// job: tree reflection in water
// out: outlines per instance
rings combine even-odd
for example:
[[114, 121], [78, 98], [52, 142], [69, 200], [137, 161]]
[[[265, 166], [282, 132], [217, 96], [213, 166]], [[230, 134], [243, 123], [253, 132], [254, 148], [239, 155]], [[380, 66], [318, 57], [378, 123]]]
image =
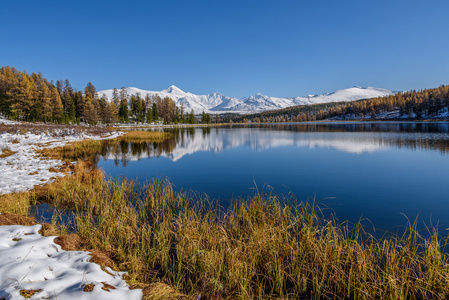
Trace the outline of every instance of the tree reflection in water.
[[116, 165], [121, 164], [125, 167], [130, 160], [139, 160], [144, 158], [165, 156], [175, 161], [186, 155], [201, 151], [209, 151], [220, 152], [226, 149], [237, 147], [248, 147], [259, 150], [286, 145], [294, 145], [300, 147], [330, 147], [342, 151], [354, 153], [372, 152], [394, 147], [428, 151], [433, 150], [446, 154], [449, 152], [449, 123], [445, 122], [423, 123], [377, 122], [370, 123], [359, 122], [355, 123], [309, 123], [305, 124], [291, 123], [223, 126], [219, 127], [193, 127], [164, 129], [172, 133], [171, 137], [159, 143], [143, 142], [117, 142], [105, 141], [101, 151], [95, 157], [94, 162], [98, 162], [100, 158], [113, 159]]

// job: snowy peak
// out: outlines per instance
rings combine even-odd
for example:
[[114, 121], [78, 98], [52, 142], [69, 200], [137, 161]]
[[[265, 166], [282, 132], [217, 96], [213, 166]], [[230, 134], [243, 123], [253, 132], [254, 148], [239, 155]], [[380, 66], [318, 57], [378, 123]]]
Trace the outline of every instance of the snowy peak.
[[[161, 91], [153, 91], [143, 90], [132, 87], [126, 89], [128, 97], [139, 93], [142, 98], [148, 96], [153, 97], [157, 95], [162, 98], [169, 97], [175, 101], [178, 106], [183, 105], [186, 112], [192, 110], [197, 114], [202, 112], [223, 113], [230, 112], [243, 114], [252, 113], [285, 108], [293, 106], [346, 101], [352, 101], [386, 96], [394, 94], [389, 90], [380, 88], [368, 87], [364, 88], [356, 86], [346, 89], [338, 90], [334, 92], [317, 95], [309, 95], [304, 97], [282, 98], [266, 96], [260, 93], [240, 99], [229, 97], [217, 92], [207, 95], [197, 95], [183, 91], [174, 85], [172, 85], [166, 89]], [[112, 89], [98, 92], [101, 98], [104, 94], [108, 99], [112, 99]]]
[[166, 89], [160, 92], [175, 94], [184, 94], [186, 93], [174, 85], [172, 85]]

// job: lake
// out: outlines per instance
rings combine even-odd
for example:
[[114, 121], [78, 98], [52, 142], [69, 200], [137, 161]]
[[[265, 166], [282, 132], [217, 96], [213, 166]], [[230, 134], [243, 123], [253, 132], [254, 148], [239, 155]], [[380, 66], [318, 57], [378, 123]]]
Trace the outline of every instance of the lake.
[[174, 135], [162, 143], [125, 143], [105, 148], [97, 160], [98, 165], [109, 176], [115, 178], [126, 177], [144, 182], [156, 178], [163, 179], [168, 178], [178, 190], [189, 191], [199, 196], [207, 194], [210, 199], [216, 199], [224, 206], [237, 199], [252, 195], [256, 190], [293, 197], [300, 201], [317, 201], [327, 215], [331, 212], [341, 221], [356, 222], [361, 219], [367, 219], [362, 223], [369, 228], [374, 226], [380, 233], [386, 230], [393, 231], [406, 224], [408, 218], [413, 221], [419, 215], [418, 228], [432, 225], [440, 225], [441, 234], [446, 234], [449, 226], [449, 122], [404, 123], [400, 122], [349, 122], [345, 123], [296, 123], [165, 129]]

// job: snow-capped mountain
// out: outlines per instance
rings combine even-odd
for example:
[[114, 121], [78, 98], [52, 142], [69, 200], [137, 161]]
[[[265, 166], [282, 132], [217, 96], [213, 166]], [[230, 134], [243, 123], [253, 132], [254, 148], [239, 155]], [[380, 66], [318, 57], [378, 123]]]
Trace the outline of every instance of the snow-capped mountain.
[[[178, 106], [183, 105], [186, 112], [190, 112], [192, 110], [197, 114], [202, 112], [219, 113], [233, 112], [242, 114], [260, 112], [269, 110], [280, 109], [298, 105], [306, 105], [322, 103], [345, 101], [352, 101], [392, 95], [392, 91], [386, 89], [369, 87], [365, 88], [359, 87], [354, 87], [336, 91], [336, 92], [317, 95], [311, 95], [303, 97], [282, 98], [266, 96], [259, 93], [252, 96], [239, 99], [226, 96], [218, 92], [207, 95], [197, 95], [184, 91], [173, 85], [162, 91], [153, 91], [143, 90], [133, 87], [126, 88], [128, 96], [139, 93], [141, 97], [158, 95], [162, 98], [169, 97], [175, 101]], [[111, 89], [97, 92], [101, 98], [104, 94], [111, 101], [113, 90]]]

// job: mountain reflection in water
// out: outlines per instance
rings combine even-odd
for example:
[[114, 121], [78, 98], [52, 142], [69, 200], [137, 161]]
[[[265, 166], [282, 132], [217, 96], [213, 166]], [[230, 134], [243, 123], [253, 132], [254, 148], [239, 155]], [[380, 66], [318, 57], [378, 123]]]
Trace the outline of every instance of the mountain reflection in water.
[[98, 164], [108, 176], [115, 178], [125, 177], [143, 182], [157, 178], [168, 178], [177, 190], [192, 191], [200, 195], [206, 194], [212, 199], [217, 199], [223, 206], [239, 197], [245, 198], [254, 194], [255, 190], [270, 186], [263, 192], [291, 195], [300, 201], [315, 199], [321, 206], [330, 208], [340, 220], [358, 221], [361, 217], [369, 219], [377, 228], [388, 229], [406, 222], [404, 215], [413, 221], [417, 214], [422, 229], [431, 222], [449, 225], [449, 189], [449, 122], [417, 123], [383, 123], [339, 123], [274, 124], [164, 129], [173, 135], [162, 143], [105, 143], [102, 151], [96, 158]]
[[160, 143], [141, 142], [137, 143], [126, 142], [114, 143], [105, 143], [102, 151], [96, 158], [113, 159], [116, 164], [122, 163], [125, 167], [128, 162], [149, 157], [166, 157], [173, 161], [177, 161], [190, 154], [201, 151], [211, 151], [219, 153], [227, 149], [238, 147], [246, 147], [256, 150], [262, 150], [275, 147], [290, 146], [316, 148], [331, 148], [339, 151], [356, 154], [375, 152], [394, 147], [418, 150], [436, 150], [447, 155], [449, 151], [449, 123], [361, 123], [339, 124], [320, 123], [308, 124], [268, 124], [239, 126], [165, 129], [173, 134], [170, 138]]

